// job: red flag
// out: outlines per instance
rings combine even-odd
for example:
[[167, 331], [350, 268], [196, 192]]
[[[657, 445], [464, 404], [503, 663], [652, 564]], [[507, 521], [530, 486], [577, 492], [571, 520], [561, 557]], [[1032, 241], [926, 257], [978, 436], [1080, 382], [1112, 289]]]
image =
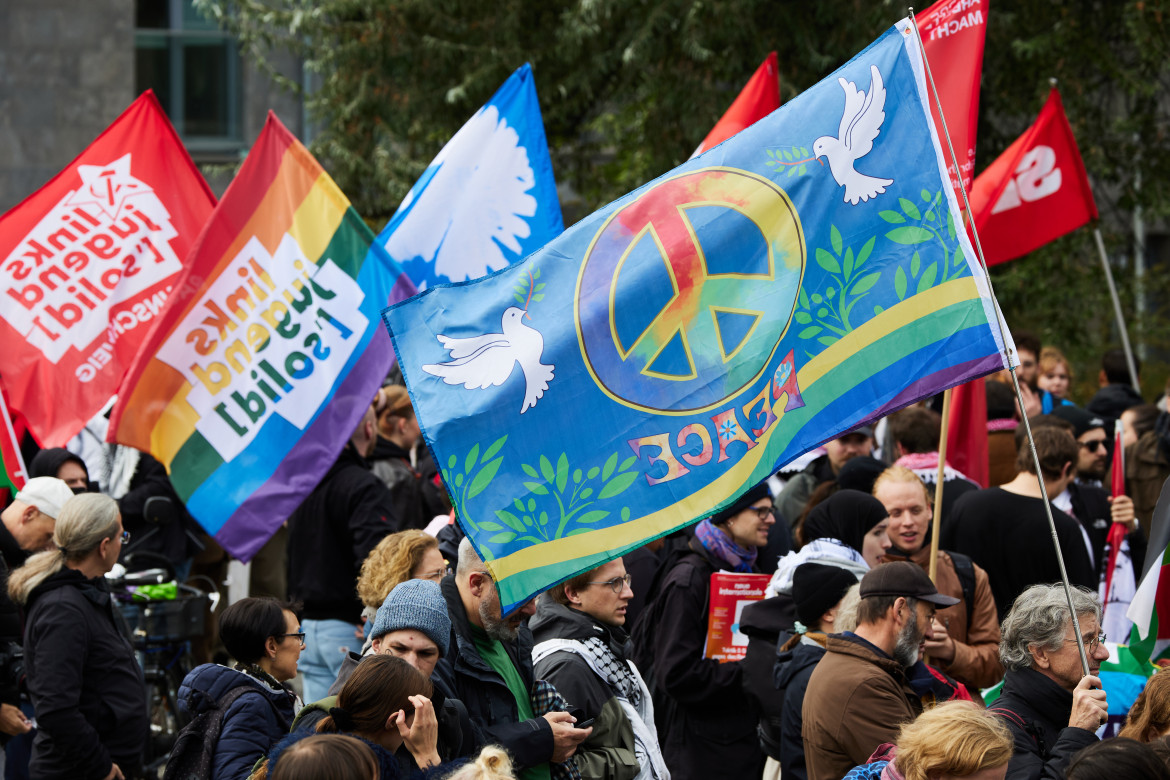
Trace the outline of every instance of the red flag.
[[[962, 171], [963, 185], [969, 189], [972, 183], [974, 165], [980, 84], [988, 7], [988, 0], [940, 0], [916, 16], [926, 58], [938, 91], [951, 141]], [[930, 108], [943, 147], [953, 185], [958, 190], [957, 178], [946, 147], [946, 140], [938, 114], [938, 107], [932, 99]]]
[[780, 103], [777, 53], [772, 51], [749, 80], [736, 99], [692, 155], [692, 158], [714, 147], [779, 108]]
[[[1105, 571], [1105, 587], [1103, 603], [1108, 605], [1117, 555], [1126, 536], [1127, 530], [1123, 523], [1113, 522], [1107, 536], [1107, 565]], [[1123, 428], [1123, 423], [1119, 419], [1115, 424], [1114, 450], [1111, 477], [1111, 493], [1114, 498], [1125, 495]]]
[[1057, 90], [1053, 88], [1036, 122], [976, 179], [970, 194], [971, 207], [988, 266], [1015, 259], [1097, 218], [1097, 211], [1085, 169]]
[[987, 430], [987, 409], [984, 379], [980, 378], [953, 388], [947, 424], [948, 451], [946, 455], [946, 462], [983, 487], [987, 487], [989, 483], [989, 450]]
[[36, 438], [46, 446], [61, 446], [112, 397], [169, 294], [190, 246], [215, 206], [215, 199], [150, 90], [141, 96], [60, 174], [0, 218], [0, 343], [6, 345], [0, 369], [11, 405], [24, 416]]
[[21, 454], [19, 438], [16, 433], [2, 390], [0, 390], [0, 461], [3, 467], [0, 477], [0, 492], [7, 490], [8, 498], [12, 498], [23, 487], [27, 480], [27, 471]]

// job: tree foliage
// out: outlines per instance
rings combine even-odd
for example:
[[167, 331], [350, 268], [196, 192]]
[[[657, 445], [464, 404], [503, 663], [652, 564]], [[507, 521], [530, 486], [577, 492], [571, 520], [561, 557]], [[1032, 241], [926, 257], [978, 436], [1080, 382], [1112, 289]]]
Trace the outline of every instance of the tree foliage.
[[[381, 225], [443, 144], [516, 68], [527, 60], [533, 67], [557, 177], [576, 198], [563, 204], [569, 223], [686, 160], [770, 49], [778, 50], [783, 100], [789, 100], [855, 54], [907, 11], [889, 0], [821, 0], [815, 3], [766, 0], [414, 0], [194, 0], [201, 9], [233, 31], [259, 62], [281, 49], [298, 54], [318, 81], [305, 103], [321, 127], [312, 148], [364, 217]], [[1151, 225], [1170, 214], [1170, 94], [1168, 0], [994, 0], [989, 11], [987, 0], [978, 4], [988, 18], [977, 151], [977, 170], [992, 161], [1035, 117], [1055, 77], [1091, 177], [1110, 253], [1131, 259], [1117, 271], [1128, 311], [1133, 311], [1132, 244], [1134, 209]], [[1082, 376], [1095, 375], [1097, 355], [1116, 340], [1110, 306], [1091, 234], [1084, 229], [992, 273], [1007, 320], [1065, 348]], [[1166, 314], [1153, 307], [1140, 335], [1149, 346], [1161, 348]], [[1146, 286], [1151, 302], [1169, 299], [1157, 281]]]

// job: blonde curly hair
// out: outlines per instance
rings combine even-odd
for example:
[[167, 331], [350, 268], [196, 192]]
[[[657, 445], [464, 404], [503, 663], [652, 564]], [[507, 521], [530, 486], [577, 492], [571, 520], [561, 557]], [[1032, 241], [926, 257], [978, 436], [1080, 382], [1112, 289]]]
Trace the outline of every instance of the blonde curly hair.
[[948, 701], [926, 711], [914, 721], [903, 726], [897, 740], [898, 751], [894, 763], [905, 780], [922, 780], [942, 774], [963, 777], [982, 770], [1006, 765], [1014, 752], [1012, 738], [1002, 718], [968, 701]]
[[420, 530], [408, 530], [388, 535], [372, 550], [362, 564], [357, 583], [357, 593], [364, 606], [375, 609], [379, 608], [390, 591], [397, 585], [410, 579], [427, 551], [438, 548], [438, 542], [436, 538]]
[[474, 761], [469, 762], [454, 772], [446, 776], [443, 780], [515, 780], [512, 762], [507, 753], [500, 746], [490, 745], [484, 747]]

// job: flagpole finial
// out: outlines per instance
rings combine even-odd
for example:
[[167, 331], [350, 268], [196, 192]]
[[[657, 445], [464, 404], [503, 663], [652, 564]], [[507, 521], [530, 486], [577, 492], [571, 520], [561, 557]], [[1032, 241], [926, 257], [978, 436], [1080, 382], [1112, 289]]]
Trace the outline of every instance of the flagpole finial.
[[1049, 79], [1049, 83], [1052, 88], [1056, 88], [1057, 84], [1057, 80], [1058, 81], [1056, 77], [1050, 77]]

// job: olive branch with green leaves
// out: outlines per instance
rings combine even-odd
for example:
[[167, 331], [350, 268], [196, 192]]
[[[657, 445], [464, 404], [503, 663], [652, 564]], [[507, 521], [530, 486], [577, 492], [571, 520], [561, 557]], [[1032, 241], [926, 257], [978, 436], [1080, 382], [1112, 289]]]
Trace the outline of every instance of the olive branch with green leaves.
[[[913, 281], [916, 295], [964, 274], [966, 263], [956, 238], [956, 230], [950, 211], [946, 206], [942, 190], [932, 194], [923, 188], [920, 195], [924, 208], [906, 198], [897, 199], [902, 211], [884, 210], [878, 214], [887, 223], [898, 226], [887, 232], [886, 237], [898, 244], [912, 246], [935, 241], [943, 253], [943, 257], [924, 266], [917, 250], [911, 257], [908, 270], [900, 266], [895, 270], [894, 287], [898, 301], [904, 300]], [[875, 308], [875, 313], [880, 313], [880, 308]]]
[[807, 172], [807, 164], [815, 159], [806, 147], [795, 147], [781, 148], [777, 150], [767, 148], [766, 153], [770, 159], [764, 163], [778, 172], [785, 170], [788, 177], [799, 175], [804, 176]]
[[477, 530], [481, 527], [467, 510], [467, 503], [487, 488], [498, 472], [504, 458], [498, 454], [506, 442], [508, 435], [503, 435], [481, 452], [480, 443], [474, 444], [460, 463], [459, 457], [453, 454], [447, 459], [446, 467], [441, 468], [443, 481], [450, 492], [460, 518], [471, 530]]
[[[531, 480], [523, 483], [529, 494], [526, 501], [516, 497], [509, 509], [494, 512], [501, 523], [487, 521], [479, 523], [479, 528], [496, 534], [487, 541], [498, 544], [516, 541], [540, 543], [591, 531], [593, 525], [609, 517], [613, 510], [598, 508], [598, 503], [613, 498], [628, 489], [642, 473], [631, 469], [637, 458], [632, 456], [618, 464], [619, 453], [612, 453], [602, 466], [593, 466], [585, 470], [571, 467], [566, 453], [562, 452], [555, 465], [544, 454], [539, 457], [537, 467], [522, 462], [521, 469]], [[630, 516], [630, 507], [622, 507], [619, 516], [624, 523]]]
[[835, 225], [830, 225], [831, 250], [817, 247], [815, 254], [816, 263], [829, 274], [829, 283], [826, 288], [809, 296], [802, 287], [798, 297], [798, 307], [793, 316], [796, 322], [805, 326], [797, 335], [802, 339], [816, 339], [825, 346], [829, 346], [854, 329], [851, 319], [851, 313], [858, 303], [873, 287], [881, 276], [881, 271], [866, 272], [865, 266], [875, 246], [876, 236], [870, 238], [855, 253], [853, 248], [844, 246], [841, 234]]
[[547, 284], [536, 281], [540, 279], [540, 268], [529, 270], [527, 274], [527, 280], [513, 287], [513, 298], [526, 312], [530, 303], [541, 301], [545, 295], [541, 292]]

